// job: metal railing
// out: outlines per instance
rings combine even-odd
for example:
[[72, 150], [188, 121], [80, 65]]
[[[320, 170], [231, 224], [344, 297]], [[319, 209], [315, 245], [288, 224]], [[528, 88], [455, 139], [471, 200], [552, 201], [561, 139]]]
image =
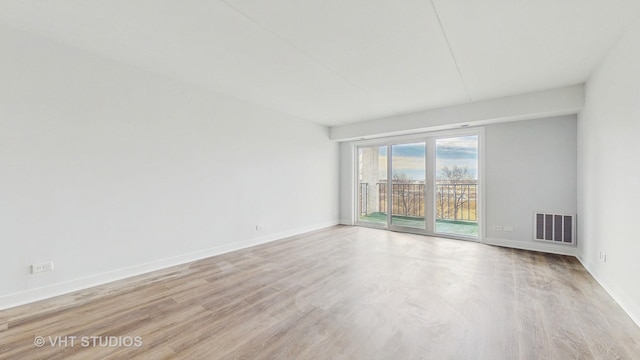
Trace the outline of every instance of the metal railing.
[[[392, 200], [392, 215], [396, 215], [410, 217], [424, 217], [424, 184], [416, 183], [393, 183], [391, 196]], [[378, 190], [379, 208], [382, 212], [386, 212], [387, 206], [387, 183], [378, 183], [377, 186]]]
[[436, 218], [456, 221], [460, 220], [465, 221], [477, 221], [477, 204], [478, 186], [476, 181], [459, 181], [455, 182], [449, 181], [438, 181], [436, 185]]
[[[476, 180], [449, 181], [440, 179], [436, 184], [435, 202], [436, 219], [443, 220], [466, 221], [478, 222], [477, 211], [478, 185]], [[421, 218], [425, 216], [424, 207], [425, 185], [421, 183], [393, 183], [391, 191], [392, 201], [392, 215]], [[378, 212], [387, 213], [387, 199], [388, 195], [386, 182], [376, 183]], [[369, 183], [360, 183], [359, 191], [361, 215], [368, 215], [368, 210]]]

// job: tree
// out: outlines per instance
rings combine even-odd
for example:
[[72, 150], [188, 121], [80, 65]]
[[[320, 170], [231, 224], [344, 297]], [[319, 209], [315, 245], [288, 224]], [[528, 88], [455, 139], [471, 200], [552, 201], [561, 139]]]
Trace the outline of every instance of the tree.
[[[438, 193], [441, 216], [444, 217], [444, 209], [445, 197], [448, 199], [453, 199], [454, 215], [454, 221], [457, 221], [462, 208], [469, 200], [467, 193], [463, 189], [463, 183], [467, 180], [471, 179], [468, 169], [468, 167], [459, 167], [455, 165], [451, 168], [445, 166], [441, 169], [442, 177], [446, 182], [441, 188]], [[444, 189], [446, 186], [446, 192]]]
[[447, 180], [452, 183], [459, 183], [463, 180], [467, 180], [470, 179], [470, 175], [468, 171], [468, 167], [461, 168], [454, 164], [453, 168], [449, 169], [446, 165], [442, 169], [443, 178]]
[[396, 199], [398, 200], [397, 204], [402, 215], [406, 216], [417, 215], [420, 209], [420, 201], [421, 197], [416, 192], [416, 187], [418, 192], [424, 190], [420, 190], [420, 184], [415, 184], [411, 178], [404, 173], [394, 173], [392, 179], [393, 186], [392, 190]]

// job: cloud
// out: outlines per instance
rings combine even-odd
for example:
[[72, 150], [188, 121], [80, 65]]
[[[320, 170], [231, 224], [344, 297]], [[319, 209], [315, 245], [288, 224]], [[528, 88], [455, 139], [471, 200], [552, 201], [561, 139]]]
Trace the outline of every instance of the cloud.
[[[478, 152], [478, 139], [477, 135], [436, 139], [436, 176], [440, 176], [442, 167], [446, 166], [451, 167], [455, 166], [462, 167], [467, 167], [471, 176], [476, 179], [477, 174]], [[393, 173], [404, 173], [416, 180], [421, 180], [425, 178], [425, 169], [426, 147], [425, 143], [415, 143], [411, 144], [397, 144], [392, 146], [393, 166]], [[381, 180], [387, 177], [387, 146], [378, 147], [379, 160], [378, 167]]]
[[454, 138], [438, 139], [436, 141], [436, 156], [438, 160], [447, 159], [477, 159], [478, 155], [477, 142], [477, 135], [472, 136], [458, 137]]
[[409, 157], [404, 156], [402, 157], [393, 157], [393, 167], [392, 169], [394, 174], [398, 174], [403, 173], [410, 177], [411, 179], [416, 180], [424, 180], [425, 176], [425, 158]]
[[424, 160], [426, 149], [424, 143], [417, 143], [415, 144], [401, 144], [392, 146], [392, 154], [395, 160], [396, 157], [406, 157], [423, 158]]

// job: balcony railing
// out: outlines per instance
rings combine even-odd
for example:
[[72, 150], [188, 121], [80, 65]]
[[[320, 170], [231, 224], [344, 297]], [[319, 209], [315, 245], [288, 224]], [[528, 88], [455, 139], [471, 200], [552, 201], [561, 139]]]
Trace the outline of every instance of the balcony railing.
[[[477, 181], [473, 180], [454, 181], [440, 180], [436, 184], [436, 193], [434, 194], [436, 203], [436, 219], [443, 220], [466, 221], [477, 222], [477, 208], [478, 188]], [[425, 218], [424, 207], [425, 184], [416, 182], [414, 183], [393, 183], [391, 191], [392, 201], [392, 215], [420, 218]], [[370, 204], [368, 199], [370, 191], [368, 183], [361, 183], [359, 188], [361, 216], [376, 211], [376, 204], [378, 212], [386, 213], [388, 204], [387, 199], [388, 195], [386, 182], [380, 182], [376, 184], [377, 202], [373, 198], [374, 204]]]
[[[395, 215], [411, 217], [424, 217], [424, 184], [418, 183], [393, 183], [391, 196], [392, 200], [392, 215]], [[387, 212], [387, 183], [377, 183], [379, 208], [381, 212]]]
[[452, 182], [454, 181], [438, 181], [436, 184], [436, 219], [442, 219], [473, 221], [478, 221], [477, 212], [478, 186], [476, 181], [463, 181]]

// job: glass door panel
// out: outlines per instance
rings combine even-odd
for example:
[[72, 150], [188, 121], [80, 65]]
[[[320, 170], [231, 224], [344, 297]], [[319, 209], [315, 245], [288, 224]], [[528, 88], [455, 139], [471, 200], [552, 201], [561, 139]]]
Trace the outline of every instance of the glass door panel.
[[425, 229], [425, 191], [426, 169], [426, 142], [417, 142], [419, 143], [401, 144], [395, 144], [391, 145], [391, 160], [392, 178], [390, 183], [391, 189], [386, 189], [389, 195], [391, 200], [387, 205], [391, 214], [391, 224], [395, 226]]
[[436, 139], [436, 155], [435, 226], [435, 232], [468, 237], [478, 238], [478, 135], [442, 138]]
[[382, 226], [387, 227], [387, 160], [387, 145], [383, 146], [358, 148], [358, 221], [372, 225]]

